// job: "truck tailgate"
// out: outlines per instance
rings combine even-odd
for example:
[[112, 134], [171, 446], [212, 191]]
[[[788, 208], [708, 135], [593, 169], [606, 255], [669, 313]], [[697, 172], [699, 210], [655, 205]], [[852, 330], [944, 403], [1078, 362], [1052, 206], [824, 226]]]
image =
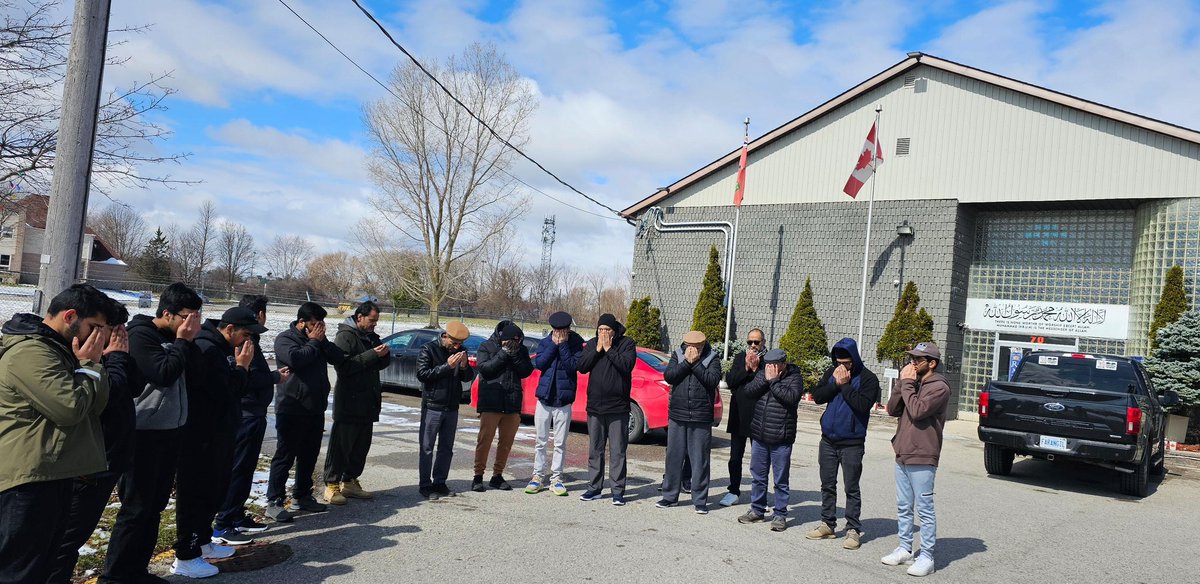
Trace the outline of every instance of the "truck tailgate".
[[989, 385], [989, 412], [986, 418], [981, 418], [980, 425], [1062, 437], [1104, 441], [1132, 441], [1133, 436], [1125, 436], [1126, 411], [1133, 401], [1128, 394], [1080, 388], [1069, 388], [1012, 382], [992, 381]]

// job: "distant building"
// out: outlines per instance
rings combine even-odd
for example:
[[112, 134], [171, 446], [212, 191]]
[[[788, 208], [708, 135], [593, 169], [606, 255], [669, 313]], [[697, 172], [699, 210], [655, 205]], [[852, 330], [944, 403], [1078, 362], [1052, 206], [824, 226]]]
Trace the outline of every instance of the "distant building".
[[[38, 280], [42, 255], [46, 253], [45, 234], [49, 197], [45, 195], [29, 194], [3, 205], [0, 215], [0, 280], [9, 283], [36, 284]], [[91, 228], [85, 228], [81, 249], [81, 256], [79, 279], [119, 282], [125, 280], [128, 266], [121, 258], [117, 258], [113, 252], [95, 233]]]
[[[1035, 348], [1145, 356], [1148, 329], [1167, 268], [1180, 264], [1193, 291], [1200, 275], [1200, 132], [1149, 118], [920, 53], [915, 54], [751, 143], [734, 278], [735, 337], [743, 337], [751, 326], [763, 327], [771, 343], [779, 343], [806, 277], [812, 277], [816, 307], [831, 341], [857, 333], [869, 184], [853, 199], [841, 193], [881, 105], [880, 131], [884, 160], [877, 175], [862, 356], [880, 374], [875, 346], [893, 312], [903, 282], [914, 280], [935, 323], [934, 340], [943, 347], [944, 367], [956, 391], [950, 411], [968, 417], [976, 410], [979, 390], [988, 379], [1005, 378], [1021, 355]], [[633, 297], [649, 296], [661, 308], [669, 344], [677, 343], [690, 325], [710, 244], [724, 251], [724, 236], [694, 223], [734, 220], [732, 202], [740, 152], [734, 150], [624, 210], [625, 215], [640, 220], [633, 261]], [[692, 223], [691, 229], [661, 227], [665, 223]]]

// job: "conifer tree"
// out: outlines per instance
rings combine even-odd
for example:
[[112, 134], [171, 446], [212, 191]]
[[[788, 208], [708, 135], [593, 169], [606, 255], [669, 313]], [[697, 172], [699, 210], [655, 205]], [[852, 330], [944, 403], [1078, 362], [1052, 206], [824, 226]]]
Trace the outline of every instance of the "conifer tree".
[[636, 342], [638, 346], [655, 349], [662, 349], [661, 332], [662, 328], [661, 313], [658, 308], [651, 306], [651, 298], [647, 296], [640, 299], [636, 299], [631, 302], [626, 323], [627, 327], [626, 334]]
[[924, 308], [918, 308], [920, 298], [915, 283], [910, 280], [906, 285], [897, 304], [893, 315], [877, 345], [877, 359], [882, 362], [890, 362], [894, 365], [898, 365], [904, 360], [905, 352], [920, 342], [933, 340], [933, 319]]
[[702, 332], [706, 335], [710, 343], [722, 342], [724, 338], [726, 314], [724, 289], [718, 253], [716, 247], [711, 246], [708, 265], [704, 277], [701, 290], [694, 311], [692, 329]]
[[785, 332], [779, 343], [779, 347], [787, 352], [789, 361], [797, 365], [804, 374], [806, 387], [814, 387], [828, 362], [828, 340], [824, 326], [816, 311], [810, 277], [806, 279], [805, 285], [792, 314]]
[[1158, 342], [1156, 336], [1158, 331], [1164, 327], [1174, 322], [1185, 312], [1189, 309], [1190, 303], [1184, 283], [1184, 276], [1182, 267], [1177, 265], [1170, 268], [1166, 275], [1159, 301], [1155, 307], [1149, 331], [1150, 349], [1156, 349]]
[[159, 283], [166, 283], [171, 281], [171, 270], [170, 249], [168, 240], [159, 228], [145, 246], [140, 257], [135, 265], [135, 270], [143, 277], [150, 282]]
[[1150, 373], [1157, 391], [1173, 391], [1178, 392], [1181, 404], [1176, 409], [1182, 412], [1186, 412], [1200, 406], [1200, 311], [1190, 311], [1182, 314], [1176, 321], [1165, 326], [1160, 330], [1157, 339], [1159, 343], [1145, 363], [1146, 370]]

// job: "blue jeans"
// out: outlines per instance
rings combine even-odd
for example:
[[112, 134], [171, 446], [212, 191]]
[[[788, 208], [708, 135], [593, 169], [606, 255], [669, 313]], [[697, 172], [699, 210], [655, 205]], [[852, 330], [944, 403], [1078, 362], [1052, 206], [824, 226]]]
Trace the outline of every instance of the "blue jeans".
[[775, 488], [774, 507], [774, 515], [786, 518], [788, 513], [790, 464], [793, 444], [767, 444], [757, 440], [751, 440], [751, 509], [761, 514], [765, 514], [768, 471], [772, 471]]
[[444, 486], [448, 477], [454, 450], [454, 439], [457, 428], [458, 410], [443, 411], [422, 407], [419, 443], [419, 487], [424, 488], [435, 486]]
[[932, 559], [936, 541], [936, 520], [934, 506], [934, 490], [936, 466], [930, 465], [904, 465], [897, 462], [895, 471], [897, 502], [898, 534], [900, 547], [912, 552], [913, 536], [913, 508], [915, 503], [917, 513], [921, 520], [921, 545], [920, 554]]

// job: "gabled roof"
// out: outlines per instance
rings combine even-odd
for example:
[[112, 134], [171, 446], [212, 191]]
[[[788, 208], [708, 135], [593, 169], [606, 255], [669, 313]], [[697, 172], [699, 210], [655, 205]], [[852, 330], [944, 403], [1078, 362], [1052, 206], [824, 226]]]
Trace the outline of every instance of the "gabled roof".
[[[46, 230], [48, 210], [50, 197], [46, 195], [34, 194], [28, 194], [11, 203], [22, 211], [26, 225], [32, 228]], [[96, 233], [92, 228], [85, 226], [84, 233], [96, 236], [93, 241], [102, 248], [107, 257], [116, 257], [110, 247]]]
[[[1097, 103], [915, 51], [908, 54], [907, 58], [804, 114], [750, 142], [749, 147], [750, 152], [766, 146], [890, 80], [918, 66], [923, 65], [977, 80], [1061, 105], [1192, 143], [1200, 144], [1200, 132]], [[636, 217], [652, 206], [728, 165], [736, 164], [740, 156], [740, 147], [623, 210], [621, 216]]]

